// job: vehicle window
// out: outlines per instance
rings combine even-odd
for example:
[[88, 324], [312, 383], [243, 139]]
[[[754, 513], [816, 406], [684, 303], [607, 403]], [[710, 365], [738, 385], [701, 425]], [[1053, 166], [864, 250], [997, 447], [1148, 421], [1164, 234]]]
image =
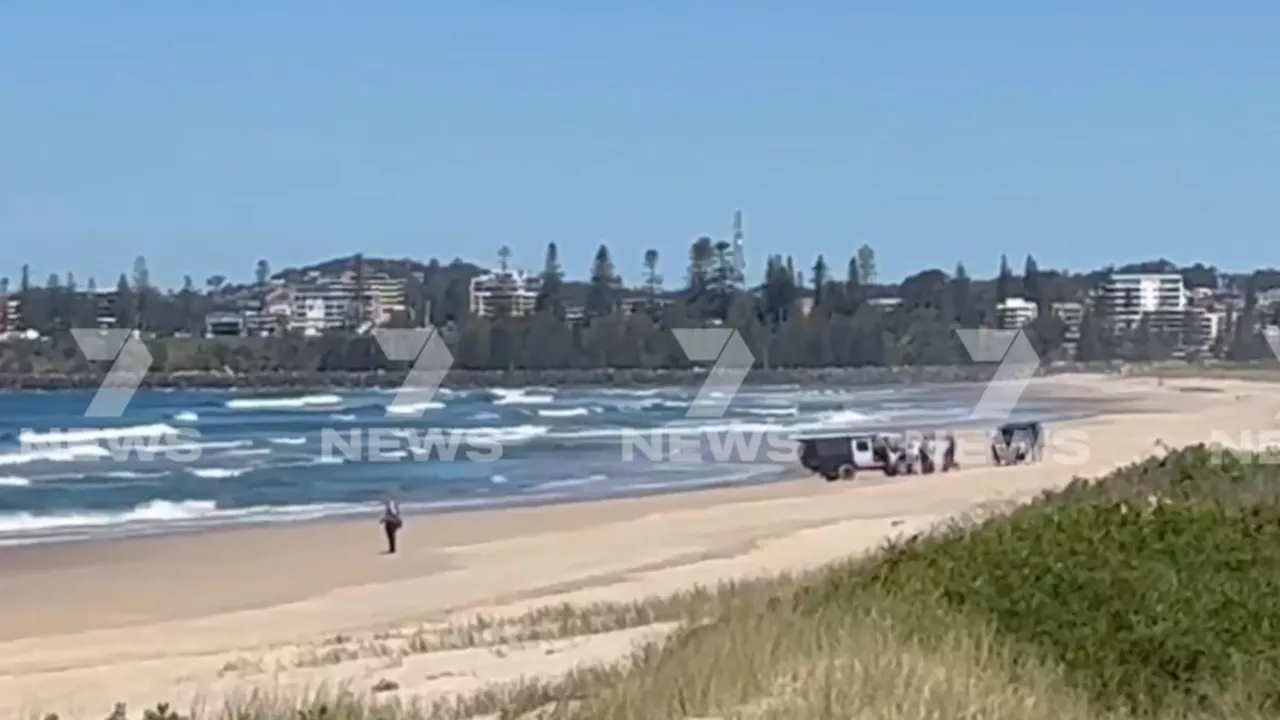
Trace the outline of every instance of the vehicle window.
[[843, 438], [823, 438], [817, 440], [815, 444], [818, 454], [825, 456], [830, 455], [838, 455], [848, 452], [848, 441]]
[[861, 452], [865, 452], [869, 450], [869, 445], [868, 441], [864, 440], [857, 440], [856, 447], [857, 451]]

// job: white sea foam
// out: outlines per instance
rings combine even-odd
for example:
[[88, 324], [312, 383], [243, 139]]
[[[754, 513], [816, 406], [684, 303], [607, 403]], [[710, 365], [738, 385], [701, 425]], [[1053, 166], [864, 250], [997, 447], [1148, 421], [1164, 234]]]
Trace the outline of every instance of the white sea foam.
[[83, 445], [63, 448], [55, 448], [13, 453], [0, 453], [0, 466], [22, 465], [34, 462], [72, 462], [86, 460], [93, 460], [111, 457], [110, 451], [97, 445]]
[[242, 457], [265, 456], [270, 455], [273, 451], [269, 448], [245, 448], [241, 449], [234, 449], [226, 451], [221, 455], [233, 457]]
[[316, 394], [296, 397], [262, 398], [236, 398], [226, 401], [225, 407], [234, 410], [279, 410], [302, 409], [340, 405], [343, 401], [342, 397], [334, 394]]
[[302, 437], [279, 437], [277, 438], [268, 438], [268, 442], [273, 444], [280, 445], [294, 446], [306, 444], [308, 438]]
[[84, 445], [129, 438], [162, 438], [179, 435], [181, 431], [167, 424], [149, 424], [143, 425], [113, 428], [89, 428], [43, 432], [24, 430], [19, 433], [18, 440], [23, 446], [69, 446]]
[[215, 501], [195, 500], [176, 502], [154, 500], [135, 506], [132, 510], [120, 512], [75, 512], [41, 515], [25, 512], [0, 514], [0, 533], [45, 530], [78, 527], [96, 527], [142, 521], [169, 521], [196, 518], [216, 511]]
[[572, 407], [570, 408], [555, 408], [539, 409], [535, 412], [538, 416], [550, 418], [560, 418], [581, 417], [590, 415], [598, 410], [586, 407]]
[[255, 469], [246, 467], [234, 468], [209, 467], [207, 468], [188, 468], [187, 472], [194, 476], [204, 479], [229, 479], [239, 477], [248, 473]]
[[417, 415], [427, 410], [440, 409], [445, 407], [444, 403], [436, 401], [425, 401], [419, 402], [400, 404], [391, 404], [386, 406], [385, 410], [388, 415]]
[[129, 471], [111, 471], [104, 474], [107, 477], [113, 479], [156, 479], [170, 475], [168, 471], [151, 472]]
[[[153, 500], [124, 511], [88, 511], [36, 514], [28, 512], [0, 513], [0, 534], [11, 535], [47, 534], [72, 530], [103, 530], [133, 526], [178, 525], [215, 523], [272, 522], [302, 520], [372, 511], [370, 506], [345, 503], [325, 503], [310, 505], [265, 506], [219, 509], [213, 500], [191, 500], [177, 501]], [[12, 537], [1, 544], [9, 545], [40, 540], [39, 537], [25, 539]]]
[[27, 478], [19, 476], [10, 476], [0, 476], [0, 487], [25, 487], [29, 485], [31, 481]]
[[736, 412], [760, 416], [772, 416], [777, 417], [796, 416], [798, 413], [798, 408], [794, 406], [789, 407], [762, 407], [732, 408]]
[[192, 411], [181, 411], [174, 414], [172, 419], [177, 422], [190, 423], [198, 422], [199, 418], [197, 413]]
[[512, 444], [530, 441], [547, 434], [551, 429], [546, 425], [520, 425], [517, 426], [474, 428], [459, 429], [454, 432], [461, 432], [469, 442], [478, 444], [483, 443], [508, 443]]
[[531, 488], [534, 491], [542, 491], [575, 488], [579, 488], [594, 485], [608, 480], [610, 476], [603, 474], [594, 474], [587, 477], [581, 478], [572, 478], [543, 482]]
[[555, 396], [545, 393], [533, 394], [523, 389], [491, 389], [492, 393], [497, 396], [492, 403], [496, 405], [516, 405], [549, 404], [555, 402]]

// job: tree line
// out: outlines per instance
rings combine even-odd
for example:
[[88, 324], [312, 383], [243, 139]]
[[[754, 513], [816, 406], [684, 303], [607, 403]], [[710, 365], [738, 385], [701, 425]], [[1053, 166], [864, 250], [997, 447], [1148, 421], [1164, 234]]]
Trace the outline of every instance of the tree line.
[[[665, 283], [657, 250], [643, 252], [643, 281], [630, 287], [623, 284], [608, 246], [598, 247], [585, 282], [567, 280], [555, 243], [547, 246], [535, 311], [523, 316], [476, 317], [470, 313], [469, 282], [482, 269], [469, 263], [341, 258], [322, 265], [273, 273], [265, 260], [257, 262], [253, 284], [235, 285], [222, 276], [209, 276], [199, 288], [190, 276], [177, 291], [155, 288], [142, 257], [117, 282], [116, 325], [145, 330], [160, 369], [168, 371], [298, 372], [359, 371], [398, 367], [385, 360], [372, 337], [348, 332], [309, 338], [287, 333], [265, 338], [200, 339], [207, 313], [275, 278], [295, 279], [307, 270], [377, 272], [406, 279], [407, 311], [392, 321], [396, 326], [437, 326], [463, 368], [482, 370], [586, 368], [679, 368], [691, 366], [670, 331], [675, 328], [718, 326], [737, 329], [762, 367], [950, 365], [970, 362], [956, 329], [996, 325], [996, 304], [1009, 297], [1023, 297], [1038, 306], [1038, 316], [1024, 329], [1043, 359], [1156, 361], [1171, 358], [1182, 348], [1207, 345], [1192, 323], [1174, 337], [1144, 323], [1119, 331], [1101, 309], [1086, 302], [1078, 338], [1068, 338], [1067, 327], [1054, 311], [1055, 303], [1081, 300], [1111, 272], [1180, 271], [1192, 287], [1215, 287], [1224, 282], [1242, 284], [1246, 318], [1258, 313], [1257, 293], [1280, 285], [1280, 273], [1265, 270], [1234, 279], [1201, 264], [1182, 269], [1163, 261], [1077, 274], [1041, 269], [1029, 254], [1018, 273], [1003, 256], [994, 279], [973, 280], [962, 263], [949, 272], [928, 268], [892, 285], [878, 282], [875, 251], [865, 244], [834, 268], [822, 255], [803, 271], [788, 256], [772, 255], [754, 286], [738, 274], [729, 243], [704, 237], [691, 244], [679, 283]], [[51, 276], [43, 286], [32, 285], [25, 267], [15, 294], [21, 302], [25, 324], [49, 339], [33, 342], [13, 341], [0, 346], [0, 373], [79, 372], [88, 368], [66, 334], [71, 327], [93, 326], [97, 311], [94, 295], [80, 291], [73, 276]], [[1242, 361], [1271, 355], [1251, 323], [1239, 320], [1208, 352]], [[0, 294], [9, 295], [8, 279], [2, 280]], [[570, 321], [571, 308], [582, 312], [579, 320]]]

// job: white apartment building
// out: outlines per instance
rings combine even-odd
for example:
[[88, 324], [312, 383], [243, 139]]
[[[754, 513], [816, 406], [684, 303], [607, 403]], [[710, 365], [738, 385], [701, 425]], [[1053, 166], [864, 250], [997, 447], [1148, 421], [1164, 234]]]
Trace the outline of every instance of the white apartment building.
[[1132, 328], [1145, 317], [1153, 329], [1173, 331], [1181, 329], [1185, 313], [1189, 306], [1188, 295], [1181, 273], [1162, 273], [1136, 274], [1112, 274], [1100, 287], [1099, 300], [1104, 313], [1114, 322], [1117, 328]]
[[1197, 350], [1208, 351], [1226, 330], [1227, 318], [1226, 312], [1219, 310], [1200, 310], [1195, 313], [1196, 319], [1199, 325], [1197, 335], [1200, 342]]
[[366, 321], [376, 325], [386, 324], [393, 313], [402, 313], [406, 311], [406, 280], [392, 277], [381, 273], [367, 273], [361, 282], [354, 270], [347, 270], [337, 276], [325, 276], [318, 273], [310, 273], [305, 278], [306, 285], [315, 288], [322, 287], [335, 296], [344, 294], [353, 302], [358, 295], [363, 294], [363, 316]]
[[482, 317], [493, 317], [498, 315], [517, 316], [529, 315], [535, 311], [540, 285], [537, 276], [527, 276], [523, 271], [511, 270], [494, 270], [471, 279], [470, 285], [470, 310], [472, 314]]
[[1038, 315], [1038, 307], [1036, 303], [1020, 297], [1010, 297], [997, 304], [996, 311], [996, 319], [1000, 329], [1018, 329], [1035, 320]]
[[291, 319], [290, 326], [307, 334], [317, 334], [329, 331], [346, 329], [350, 323], [355, 297], [352, 292], [329, 284], [316, 283], [296, 286], [292, 288]]
[[23, 328], [22, 309], [20, 299], [11, 295], [0, 295], [0, 334], [5, 334], [17, 332]]

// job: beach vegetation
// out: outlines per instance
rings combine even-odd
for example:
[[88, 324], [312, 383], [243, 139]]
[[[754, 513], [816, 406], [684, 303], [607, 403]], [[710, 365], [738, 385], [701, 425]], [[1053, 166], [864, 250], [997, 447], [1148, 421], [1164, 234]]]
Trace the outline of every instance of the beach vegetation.
[[456, 720], [467, 718], [646, 720], [669, 718], [753, 718], [759, 720], [854, 718], [1049, 720], [1097, 718], [1175, 720], [1280, 717], [1280, 474], [1274, 465], [1201, 445], [1157, 456], [1093, 480], [1083, 479], [1004, 515], [959, 519], [933, 531], [893, 542], [866, 559], [855, 559], [800, 576], [759, 579], [644, 601], [623, 612], [623, 605], [563, 606], [507, 621], [479, 621], [441, 641], [448, 646], [503, 641], [527, 632], [537, 639], [605, 632], [627, 625], [670, 622], [674, 629], [612, 665], [582, 667], [558, 679], [533, 678], [446, 698], [416, 699], [412, 687], [388, 686], [299, 697], [259, 694], [192, 717], [232, 720], [298, 718]]

